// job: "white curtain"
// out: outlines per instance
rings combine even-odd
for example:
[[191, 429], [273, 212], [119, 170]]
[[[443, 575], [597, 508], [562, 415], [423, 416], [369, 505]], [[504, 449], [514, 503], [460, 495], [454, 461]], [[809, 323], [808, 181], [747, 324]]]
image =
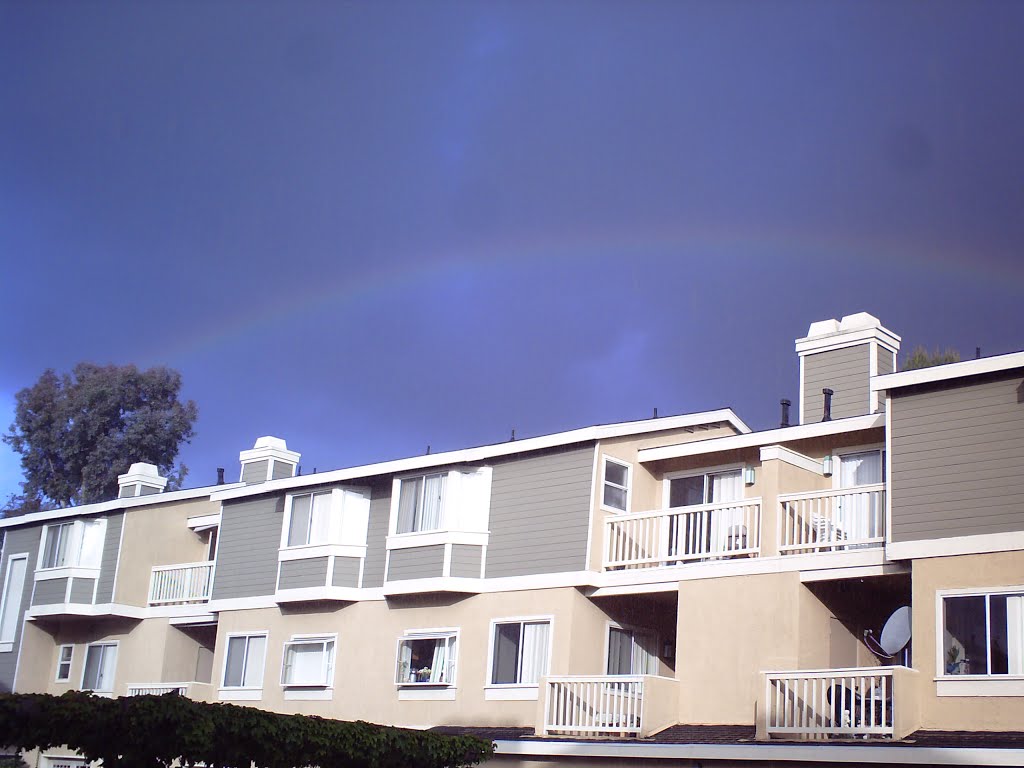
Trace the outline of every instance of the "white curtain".
[[646, 633], [633, 633], [632, 674], [641, 674], [656, 675], [658, 670], [658, 661], [655, 648], [654, 636]]
[[[711, 516], [711, 547], [713, 552], [725, 552], [727, 548], [731, 531], [738, 534], [738, 530], [733, 530], [735, 526], [740, 526], [744, 524], [742, 507], [732, 507], [714, 511]], [[739, 470], [732, 472], [720, 473], [709, 476], [708, 493], [710, 503], [716, 503], [738, 501], [743, 498], [743, 485], [741, 472]]]
[[536, 684], [540, 678], [548, 673], [548, 656], [550, 623], [544, 622], [542, 623], [528, 623], [523, 626], [522, 669], [519, 683], [528, 684]]
[[1008, 675], [1024, 675], [1024, 596], [1020, 595], [1007, 596], [1006, 612], [1007, 616], [1007, 641], [1008, 663]]
[[312, 518], [310, 527], [309, 544], [327, 543], [329, 539], [330, 516], [332, 495], [328, 493], [316, 494], [313, 498]]
[[441, 529], [442, 521], [442, 513], [445, 479], [445, 475], [435, 475], [424, 478], [423, 505], [420, 524], [416, 530], [427, 531]]
[[405, 479], [400, 482], [400, 492], [397, 527], [396, 533], [408, 533], [417, 530], [416, 523], [416, 511], [422, 490], [423, 478]]
[[83, 524], [81, 552], [79, 563], [80, 567], [99, 568], [101, 563], [105, 525], [104, 521], [88, 521]]
[[27, 565], [27, 558], [12, 559], [9, 562], [5, 590], [3, 614], [0, 618], [0, 642], [13, 642], [16, 632], [21, 609]]
[[242, 679], [242, 687], [260, 688], [263, 684], [263, 676], [266, 641], [266, 636], [249, 636]]
[[308, 536], [311, 500], [309, 495], [295, 496], [292, 500], [287, 546], [303, 545], [308, 543]]
[[444, 639], [434, 640], [435, 644], [432, 661], [431, 670], [430, 682], [434, 683], [451, 682], [447, 679], [448, 657], [448, 641]]
[[316, 685], [324, 683], [325, 661], [325, 646], [319, 643], [289, 644], [286, 655], [286, 669], [285, 682], [293, 684], [303, 684]]
[[410, 641], [403, 641], [400, 646], [398, 668], [396, 680], [401, 683], [413, 682], [415, 677], [412, 668], [412, 649]]
[[[863, 493], [841, 498], [837, 511], [837, 524], [847, 539], [861, 539], [879, 535], [881, 531], [882, 509], [879, 494]], [[859, 453], [840, 456], [840, 486], [845, 489], [882, 482], [882, 470], [881, 453], [877, 451]]]

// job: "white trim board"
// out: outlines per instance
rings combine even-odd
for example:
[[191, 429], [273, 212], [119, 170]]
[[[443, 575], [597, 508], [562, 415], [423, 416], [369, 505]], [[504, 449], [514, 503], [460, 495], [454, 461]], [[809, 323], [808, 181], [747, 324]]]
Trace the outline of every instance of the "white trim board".
[[500, 756], [511, 755], [546, 757], [575, 757], [670, 760], [730, 760], [812, 762], [830, 762], [854, 764], [967, 765], [990, 766], [1019, 766], [1024, 764], [1024, 749], [942, 748], [869, 744], [853, 746], [849, 745], [815, 744], [802, 745], [765, 743], [751, 744], [691, 744], [613, 743], [597, 741], [558, 741], [546, 740], [495, 740], [495, 754]]
[[887, 557], [892, 560], [977, 554], [1020, 550], [1024, 549], [1024, 530], [1001, 533], [968, 535], [943, 538], [902, 542], [887, 542], [885, 548]]
[[756, 447], [882, 427], [885, 423], [884, 414], [869, 414], [843, 419], [837, 419], [826, 422], [818, 422], [764, 431], [697, 441], [655, 448], [643, 449], [638, 452], [638, 461], [641, 463], [743, 448]]
[[492, 458], [579, 443], [618, 437], [694, 427], [717, 422], [729, 422], [739, 433], [746, 434], [752, 430], [729, 408], [683, 415], [589, 427], [537, 437], [472, 448], [418, 456], [402, 459], [265, 482], [254, 486], [219, 486], [211, 495], [211, 500], [220, 501], [283, 490], [348, 481], [376, 475], [406, 472], [453, 464], [479, 462]]
[[823, 477], [822, 461], [812, 459], [800, 453], [780, 445], [773, 445], [760, 448], [760, 459], [762, 463], [769, 460], [779, 460]]
[[999, 372], [1024, 367], [1024, 351], [936, 366], [927, 368], [900, 372], [873, 377], [870, 382], [871, 391], [888, 390], [921, 384], [942, 381], [976, 375]]

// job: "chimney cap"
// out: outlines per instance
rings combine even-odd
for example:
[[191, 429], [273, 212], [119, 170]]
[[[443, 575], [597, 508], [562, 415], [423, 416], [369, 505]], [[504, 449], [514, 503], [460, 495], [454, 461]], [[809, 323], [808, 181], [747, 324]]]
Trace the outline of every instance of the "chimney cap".
[[132, 464], [127, 472], [118, 476], [118, 486], [122, 489], [126, 486], [133, 486], [137, 484], [162, 491], [168, 483], [168, 479], [160, 475], [158, 467], [153, 464], [145, 462], [137, 462]]
[[901, 340], [899, 336], [883, 326], [878, 318], [866, 312], [861, 312], [844, 316], [840, 320], [832, 319], [823, 320], [811, 323], [806, 336], [795, 341], [796, 352], [802, 355], [817, 352], [861, 342], [865, 343], [874, 340], [894, 352], [898, 352]]
[[244, 464], [249, 462], [272, 458], [297, 465], [301, 457], [300, 453], [288, 450], [284, 439], [273, 436], [263, 436], [256, 440], [252, 449], [244, 450], [239, 453], [239, 461]]

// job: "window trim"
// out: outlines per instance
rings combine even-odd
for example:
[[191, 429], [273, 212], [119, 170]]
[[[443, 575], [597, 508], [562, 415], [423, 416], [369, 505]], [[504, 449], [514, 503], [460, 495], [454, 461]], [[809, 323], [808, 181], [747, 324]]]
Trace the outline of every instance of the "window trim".
[[[485, 674], [485, 689], [489, 689], [492, 694], [499, 691], [531, 691], [536, 692], [539, 688], [539, 683], [497, 683], [493, 682], [493, 667], [496, 633], [497, 625], [506, 624], [548, 623], [549, 627], [547, 658], [548, 676], [550, 671], [554, 647], [554, 637], [555, 619], [554, 615], [535, 615], [533, 616], [518, 616], [498, 618], [490, 620], [487, 658]], [[521, 670], [521, 654], [516, 666]], [[513, 695], [509, 698], [518, 698]]]
[[[290, 639], [283, 644], [281, 662], [280, 685], [286, 689], [333, 689], [337, 667], [336, 663], [337, 655], [337, 633], [319, 633], [317, 634], [302, 634], [292, 635]], [[285, 680], [285, 673], [289, 646], [302, 645], [311, 645], [320, 643], [326, 656], [321, 662], [322, 682], [289, 682]], [[326, 649], [330, 644], [330, 651]]]
[[[632, 508], [633, 464], [612, 456], [602, 453], [600, 496], [600, 506], [603, 511], [615, 514], [629, 514]], [[608, 485], [625, 491], [625, 507], [621, 509], [607, 505], [604, 500], [605, 496], [605, 489]], [[609, 462], [624, 467], [626, 471], [626, 477], [625, 486], [620, 486], [607, 479], [607, 467]]]
[[[1024, 696], [1024, 675], [997, 675], [992, 673], [963, 675], [950, 675], [945, 672], [945, 654], [944, 645], [945, 617], [944, 602], [947, 597], [986, 597], [986, 617], [989, 610], [988, 597], [1000, 595], [1024, 595], [1024, 585], [1005, 586], [944, 589], [936, 591], [935, 602], [935, 678], [938, 696]], [[986, 625], [986, 646], [990, 645], [990, 627]]]
[[[389, 537], [412, 537], [428, 534], [444, 533], [449, 530], [448, 506], [450, 502], [450, 487], [452, 474], [461, 470], [453, 469], [435, 472], [425, 471], [397, 476], [393, 480], [391, 505], [389, 525]], [[399, 513], [401, 498], [401, 488], [403, 483], [420, 479], [424, 480], [423, 487], [420, 494], [420, 501], [422, 505], [423, 493], [426, 488], [425, 480], [430, 477], [443, 477], [444, 481], [440, 509], [440, 517], [439, 526], [435, 528], [414, 530], [401, 533], [398, 532]]]
[[[394, 666], [395, 670], [394, 684], [399, 689], [431, 688], [436, 689], [457, 689], [458, 677], [458, 665], [460, 649], [460, 627], [449, 627], [447, 628], [417, 629], [407, 629], [397, 640]], [[449, 680], [444, 682], [412, 681], [403, 682], [398, 679], [398, 667], [403, 642], [413, 640], [453, 640], [454, 654], [449, 650], [448, 668], [450, 673]]]
[[[258, 700], [262, 698], [262, 693], [266, 680], [267, 651], [269, 646], [269, 630], [252, 630], [226, 633], [220, 679], [219, 694], [220, 700]], [[262, 683], [260, 687], [248, 686], [226, 686], [226, 676], [229, 656], [230, 640], [236, 637], [252, 638], [257, 637], [263, 637], [265, 641], [264, 648]], [[247, 639], [241, 674], [244, 679], [249, 650], [249, 644]]]
[[[74, 658], [74, 644], [61, 644], [58, 648], [57, 661], [54, 682], [63, 683], [67, 683], [71, 681], [71, 674]], [[65, 676], [61, 677], [61, 668], [63, 664], [67, 664], [67, 672]], [[66, 662], [62, 659], [65, 648], [69, 650], [69, 656]]]
[[[97, 695], [103, 695], [112, 696], [115, 686], [114, 680], [111, 680], [111, 689], [85, 688], [85, 678], [88, 668], [89, 650], [95, 647], [114, 647], [114, 671], [112, 677], [116, 679], [117, 658], [119, 649], [119, 640], [110, 640], [108, 641], [98, 641], [86, 644], [86, 649], [81, 672], [79, 690], [85, 691], [89, 691]], [[100, 662], [101, 668], [106, 651], [102, 651]]]
[[11, 599], [11, 573], [14, 561], [25, 561], [25, 569], [22, 579], [22, 585], [21, 594], [15, 597], [18, 609], [12, 626], [13, 630], [10, 641], [0, 638], [0, 652], [13, 652], [15, 640], [19, 634], [18, 629], [20, 624], [24, 619], [21, 609], [22, 601], [24, 600], [25, 586], [29, 582], [28, 561], [30, 552], [10, 553], [7, 562], [7, 566], [4, 573], [3, 592], [0, 596], [0, 624], [6, 612], [8, 600]]

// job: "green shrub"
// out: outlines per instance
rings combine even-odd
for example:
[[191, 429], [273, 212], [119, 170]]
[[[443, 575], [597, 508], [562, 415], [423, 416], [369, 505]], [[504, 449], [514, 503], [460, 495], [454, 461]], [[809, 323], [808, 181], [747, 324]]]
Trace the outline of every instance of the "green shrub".
[[492, 756], [492, 744], [470, 736], [449, 736], [358, 722], [335, 721], [314, 716], [287, 715], [228, 704], [209, 704], [174, 695], [103, 698], [75, 690], [59, 697], [43, 694], [0, 694], [0, 743], [24, 749], [50, 749], [64, 744], [90, 760], [102, 760], [107, 768], [159, 768], [177, 760], [185, 766], [201, 762], [212, 768], [248, 768], [251, 762], [260, 768], [294, 768], [304, 766], [327, 768], [438, 768], [474, 765]]

